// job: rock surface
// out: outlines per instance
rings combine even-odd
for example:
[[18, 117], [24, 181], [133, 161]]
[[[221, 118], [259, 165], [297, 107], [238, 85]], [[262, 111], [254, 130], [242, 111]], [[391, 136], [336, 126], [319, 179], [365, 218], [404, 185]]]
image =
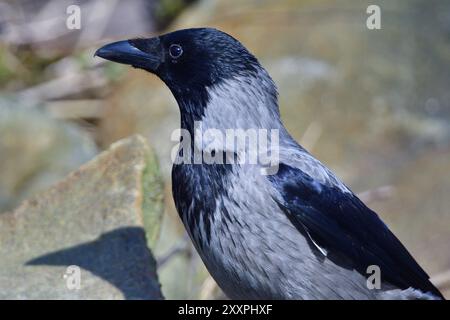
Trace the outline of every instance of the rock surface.
[[25, 108], [12, 101], [0, 100], [0, 213], [12, 209], [22, 201], [35, 193], [48, 187], [62, 178], [70, 172], [95, 156], [97, 149], [91, 139], [76, 126], [53, 119], [47, 114], [38, 110], [38, 108]]
[[[155, 157], [142, 137], [134, 136], [113, 144], [110, 148], [51, 188], [26, 201], [14, 211], [0, 215], [0, 299], [162, 299], [156, 272], [155, 261], [149, 247], [153, 247], [158, 236], [162, 210], [162, 185], [159, 176]], [[80, 267], [80, 289], [73, 289], [73, 276], [66, 267], [73, 265]]]

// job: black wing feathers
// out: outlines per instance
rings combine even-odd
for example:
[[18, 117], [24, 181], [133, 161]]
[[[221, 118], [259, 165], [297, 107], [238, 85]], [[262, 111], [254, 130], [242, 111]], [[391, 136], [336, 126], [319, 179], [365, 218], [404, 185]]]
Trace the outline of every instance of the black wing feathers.
[[378, 265], [381, 270], [382, 279], [402, 289], [411, 287], [442, 297], [441, 293], [431, 283], [428, 276], [400, 242], [374, 212], [367, 207], [353, 194], [341, 191], [339, 188], [326, 185], [316, 181], [308, 175], [300, 170], [281, 163], [277, 174], [269, 177], [274, 186], [278, 189], [283, 198], [283, 203], [279, 204], [299, 230], [305, 228], [315, 242], [332, 253], [338, 253], [351, 262], [354, 269], [366, 276], [366, 270], [369, 265]]

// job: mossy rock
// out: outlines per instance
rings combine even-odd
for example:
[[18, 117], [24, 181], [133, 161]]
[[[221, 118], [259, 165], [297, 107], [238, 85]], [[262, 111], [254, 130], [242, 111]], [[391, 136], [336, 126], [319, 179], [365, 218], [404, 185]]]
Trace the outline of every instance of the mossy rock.
[[[26, 201], [14, 211], [0, 215], [0, 299], [161, 299], [162, 295], [157, 277], [155, 260], [149, 247], [153, 246], [158, 236], [162, 212], [162, 186], [155, 157], [142, 136], [133, 136], [113, 144], [110, 148], [46, 191]], [[70, 286], [70, 275], [67, 268], [70, 264], [80, 267], [80, 284], [79, 289]]]

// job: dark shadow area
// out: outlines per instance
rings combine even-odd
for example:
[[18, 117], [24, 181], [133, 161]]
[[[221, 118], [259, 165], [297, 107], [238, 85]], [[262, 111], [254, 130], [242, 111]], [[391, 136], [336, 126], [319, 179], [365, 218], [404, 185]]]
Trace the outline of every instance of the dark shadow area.
[[88, 271], [110, 283], [121, 291], [124, 295], [125, 299], [162, 299], [155, 270], [155, 260], [146, 243], [145, 231], [141, 228], [137, 227], [126, 227], [117, 229], [113, 231], [102, 234], [97, 240], [47, 254], [28, 261], [25, 265], [44, 265], [63, 266], [76, 265]]

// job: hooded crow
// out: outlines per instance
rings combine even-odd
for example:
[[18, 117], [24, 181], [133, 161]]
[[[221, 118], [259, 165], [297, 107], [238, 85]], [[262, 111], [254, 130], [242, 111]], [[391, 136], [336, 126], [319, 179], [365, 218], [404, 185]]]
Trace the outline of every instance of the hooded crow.
[[[325, 166], [298, 144], [289, 134], [281, 122], [275, 84], [256, 58], [235, 38], [219, 30], [208, 28], [196, 28], [177, 31], [153, 38], [128, 40], [108, 44], [97, 50], [96, 56], [145, 70], [156, 75], [167, 85], [178, 103], [181, 115], [181, 128], [194, 137], [179, 153], [172, 170], [172, 191], [177, 210], [196, 249], [211, 274], [228, 297], [234, 299], [443, 299], [442, 295], [407, 250], [375, 213], [369, 208]], [[218, 143], [218, 139], [198, 141], [197, 123], [201, 124], [200, 135], [210, 128], [222, 133], [228, 130], [252, 130], [277, 132], [276, 146], [268, 149], [278, 155], [276, 169], [264, 173], [265, 166], [259, 161], [246, 161], [253, 151], [248, 142], [241, 147]], [[207, 152], [222, 161], [192, 163], [196, 152]]]

